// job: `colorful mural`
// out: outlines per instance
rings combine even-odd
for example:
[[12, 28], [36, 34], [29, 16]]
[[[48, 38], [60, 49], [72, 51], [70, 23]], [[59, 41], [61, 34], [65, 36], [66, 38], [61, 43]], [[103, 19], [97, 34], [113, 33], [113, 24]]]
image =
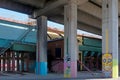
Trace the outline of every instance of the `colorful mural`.
[[106, 54], [103, 54], [102, 59], [102, 68], [105, 75], [105, 77], [112, 77], [112, 55], [108, 53], [104, 53]]
[[65, 69], [64, 73], [64, 77], [68, 77], [67, 78], [71, 77], [71, 73], [70, 75], [71, 71], [71, 59], [70, 55], [68, 51], [68, 39], [67, 37], [66, 44], [67, 45], [66, 48], [67, 50], [66, 51], [64, 61], [64, 71]]
[[70, 71], [71, 67], [71, 61], [69, 60], [71, 60], [69, 56], [67, 56], [65, 60], [64, 66], [65, 70], [65, 72], [64, 77], [68, 77], [66, 78], [71, 77], [70, 72], [71, 74], [71, 69]]

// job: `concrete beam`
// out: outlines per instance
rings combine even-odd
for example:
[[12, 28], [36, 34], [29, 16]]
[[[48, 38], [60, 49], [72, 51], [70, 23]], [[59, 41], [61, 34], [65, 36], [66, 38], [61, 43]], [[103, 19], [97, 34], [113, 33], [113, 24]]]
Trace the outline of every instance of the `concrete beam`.
[[5, 8], [11, 10], [23, 13], [30, 15], [31, 15], [33, 11], [33, 7], [28, 6], [15, 2], [11, 0], [0, 0], [0, 6], [1, 8]]
[[102, 30], [98, 28], [96, 28], [92, 26], [82, 23], [78, 22], [78, 29], [88, 32], [98, 35], [102, 35]]
[[[52, 11], [54, 11], [54, 9], [55, 9], [66, 4], [70, 2], [70, 0], [56, 0], [56, 1], [48, 5], [42, 9], [41, 9], [34, 11], [33, 16], [32, 14], [33, 18], [39, 17], [37, 16], [45, 15], [47, 12], [47, 14]], [[87, 2], [89, 0], [77, 0], [77, 4], [76, 2], [77, 5], [81, 5]]]
[[82, 5], [87, 2], [89, 1], [87, 0], [77, 0], [77, 5], [81, 6]]
[[[78, 19], [78, 22], [84, 23], [91, 26], [96, 28], [100, 28], [101, 30], [102, 23], [101, 19], [98, 18], [93, 16], [94, 15], [91, 15], [83, 11], [79, 10], [78, 11], [77, 15], [78, 14], [77, 18], [78, 17], [77, 21]], [[64, 15], [63, 13], [61, 14]], [[62, 12], [64, 11], [60, 11]]]
[[49, 13], [49, 11], [53, 10], [54, 12], [54, 9], [61, 6], [66, 4], [68, 1], [66, 0], [58, 0], [48, 5], [42, 9], [41, 9], [34, 11], [33, 16], [35, 18], [39, 16], [44, 15], [47, 13]]
[[[96, 34], [101, 35], [101, 29], [93, 27], [93, 26], [88, 25], [84, 23], [82, 23], [78, 21], [78, 25], [77, 23], [78, 26], [77, 27], [78, 29], [86, 31], [92, 33]], [[54, 22], [56, 22], [64, 25], [64, 23], [63, 16], [61, 15], [59, 16], [54, 16], [47, 18], [50, 20]]]
[[43, 8], [45, 5], [46, 0], [14, 0], [14, 1], [24, 4], [28, 5], [28, 4], [35, 7], [39, 8]]
[[[98, 7], [95, 5], [89, 2], [87, 2], [87, 3], [81, 6], [78, 6], [78, 9], [91, 15], [97, 18], [102, 19], [102, 8]], [[120, 13], [120, 6], [118, 7], [119, 11], [119, 15]], [[120, 18], [119, 20], [119, 24], [118, 24], [120, 28]], [[120, 0], [119, 3], [120, 5]], [[99, 27], [101, 27], [100, 25]]]
[[[79, 9], [89, 13], [88, 10], [91, 10], [93, 14], [94, 13], [94, 16], [95, 16], [101, 19], [102, 17], [101, 18], [102, 10], [101, 10], [102, 6], [98, 7], [96, 5], [93, 5], [92, 3], [88, 2], [85, 4], [81, 6], [78, 6]], [[120, 6], [118, 6], [118, 13], [120, 17]], [[118, 1], [118, 4], [120, 4], [120, 0]], [[97, 8], [97, 11], [96, 10], [94, 10], [94, 8]], [[100, 0], [100, 3], [102, 0]], [[100, 7], [101, 7], [101, 8]]]
[[93, 4], [89, 2], [87, 2], [87, 3], [81, 6], [78, 6], [78, 10], [79, 8], [80, 10], [85, 12], [91, 15], [100, 19], [102, 18], [102, 9]]
[[85, 12], [78, 10], [78, 21], [86, 24], [96, 28], [101, 28], [102, 24], [102, 23], [101, 19], [99, 19], [89, 14], [88, 14]]

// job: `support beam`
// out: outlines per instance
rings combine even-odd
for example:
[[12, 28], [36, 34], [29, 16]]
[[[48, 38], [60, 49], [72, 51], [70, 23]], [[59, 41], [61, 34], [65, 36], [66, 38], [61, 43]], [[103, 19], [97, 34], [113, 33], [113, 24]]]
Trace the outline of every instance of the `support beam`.
[[100, 29], [89, 25], [79, 22], [78, 23], [78, 29], [88, 32], [98, 35], [102, 35], [101, 31], [103, 30]]
[[64, 21], [65, 28], [65, 32], [64, 37], [65, 35], [64, 40], [64, 77], [71, 78], [69, 77], [75, 78], [73, 77], [77, 77], [77, 4], [74, 2], [77, 0], [70, 0], [70, 3], [69, 1], [68, 5], [65, 6]]
[[38, 26], [37, 30], [38, 28], [37, 33], [37, 44], [36, 59], [36, 74], [45, 75], [47, 75], [47, 18], [44, 16], [40, 16], [42, 17], [38, 17], [37, 20], [37, 26]]
[[[99, 35], [103, 35], [101, 33], [101, 29], [97, 28], [94, 27], [83, 23], [78, 21], [77, 26], [78, 29], [86, 31], [92, 33]], [[63, 21], [64, 23], [63, 16], [51, 16], [53, 17], [49, 17], [49, 21], [50, 20], [57, 23], [64, 24]]]
[[78, 10], [78, 15], [79, 13], [78, 17], [78, 21], [84, 23], [93, 27], [101, 29], [101, 25], [102, 23], [101, 19], [99, 19], [85, 12]]
[[33, 29], [35, 28], [29, 27], [28, 30], [27, 30], [21, 35], [20, 36], [17, 40], [18, 41], [22, 41], [32, 30]]
[[[56, 0], [56, 1], [48, 5], [45, 6], [47, 7], [45, 7], [42, 9], [41, 9], [34, 11], [33, 16], [33, 18], [37, 18], [38, 16], [45, 15], [50, 13], [50, 11], [54, 11], [54, 9], [55, 9], [69, 3], [70, 0]], [[77, 5], [81, 5], [87, 2], [89, 0], [77, 0]]]
[[67, 0], [58, 0], [48, 5], [44, 8], [39, 10], [37, 10], [33, 13], [33, 17], [36, 18], [44, 14], [44, 15], [50, 11], [55, 9], [56, 8], [61, 6], [67, 3]]
[[[78, 6], [78, 9], [86, 13], [88, 13], [88, 14], [93, 16], [101, 20], [102, 16], [102, 9], [99, 7], [95, 7], [97, 6], [89, 2], [87, 2], [87, 3], [81, 6]], [[119, 14], [120, 16], [120, 6], [118, 6]], [[119, 19], [119, 28], [120, 26], [120, 17]], [[120, 1], [118, 1], [118, 4], [120, 4]], [[101, 24], [99, 27], [101, 28]], [[95, 22], [95, 24], [96, 24], [96, 23]]]
[[103, 1], [102, 6], [102, 20], [103, 18], [102, 23], [102, 37], [103, 35], [102, 39], [103, 37], [102, 42], [102, 54], [103, 52], [102, 61], [102, 68], [104, 75], [105, 73], [105, 77], [119, 78], [118, 77], [118, 0], [101, 0]]
[[[79, 15], [77, 17], [79, 18], [77, 19], [79, 23], [80, 22], [88, 25], [93, 27], [101, 29], [102, 24], [102, 20], [96, 17], [81, 10], [78, 10], [77, 14]], [[51, 17], [53, 18], [56, 17], [56, 19], [60, 17], [60, 18], [64, 16], [64, 12], [63, 14], [64, 11], [62, 9], [58, 11], [62, 12], [60, 15], [60, 13], [57, 15], [48, 16], [48, 18]], [[55, 12], [54, 11], [54, 13], [55, 13]], [[64, 22], [64, 21], [63, 20], [63, 22]]]
[[78, 6], [78, 9], [87, 13], [97, 18], [101, 19], [102, 17], [102, 9], [99, 7], [98, 7], [95, 5], [89, 2], [87, 2], [87, 3], [81, 6]]
[[37, 8], [43, 8], [45, 5], [46, 0], [34, 0], [36, 1], [32, 0], [15, 0], [15, 1], [20, 3], [27, 4], [31, 5]]
[[23, 13], [31, 15], [33, 11], [33, 7], [24, 5], [10, 0], [0, 0], [0, 6], [1, 8], [5, 8], [11, 10]]

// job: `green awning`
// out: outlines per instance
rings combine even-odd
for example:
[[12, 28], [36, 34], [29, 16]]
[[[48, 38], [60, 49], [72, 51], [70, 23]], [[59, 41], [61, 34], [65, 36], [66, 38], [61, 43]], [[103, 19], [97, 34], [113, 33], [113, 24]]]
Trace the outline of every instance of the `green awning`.
[[102, 49], [98, 47], [86, 46], [82, 45], [80, 46], [79, 47], [79, 51], [88, 51], [101, 52], [102, 50]]
[[36, 50], [36, 46], [34, 45], [27, 45], [29, 44], [25, 45], [27, 44], [21, 44], [18, 43], [14, 44], [11, 48], [11, 50], [18, 51], [22, 51], [31, 52], [35, 52]]
[[87, 56], [88, 51], [84, 51], [84, 56]]
[[92, 51], [91, 54], [91, 56], [94, 56], [95, 52]]

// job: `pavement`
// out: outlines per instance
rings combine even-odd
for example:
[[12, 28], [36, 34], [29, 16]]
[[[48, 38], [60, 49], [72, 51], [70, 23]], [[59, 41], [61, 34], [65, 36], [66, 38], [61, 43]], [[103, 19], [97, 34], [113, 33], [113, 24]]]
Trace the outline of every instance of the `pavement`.
[[43, 76], [37, 75], [33, 73], [21, 73], [7, 72], [1, 72], [0, 75], [0, 80], [120, 80], [120, 77], [116, 79], [114, 79], [104, 78], [101, 72], [94, 72], [94, 74], [92, 74], [88, 72], [84, 71], [85, 72], [78, 72], [78, 77], [76, 78], [64, 78], [63, 74], [57, 73], [50, 73], [46, 76]]

